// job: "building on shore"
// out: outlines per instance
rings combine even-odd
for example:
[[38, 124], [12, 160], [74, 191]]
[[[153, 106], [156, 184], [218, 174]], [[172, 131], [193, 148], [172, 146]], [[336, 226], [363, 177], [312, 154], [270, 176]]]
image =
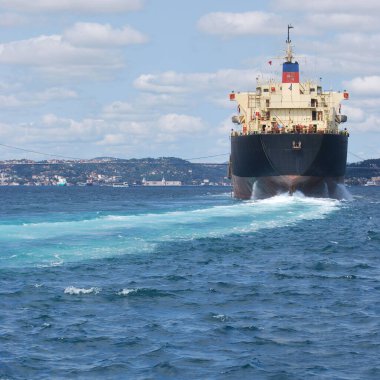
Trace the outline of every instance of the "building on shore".
[[144, 178], [143, 177], [142, 184], [144, 186], [182, 186], [182, 182], [180, 181], [168, 181], [163, 177], [161, 181], [148, 181]]

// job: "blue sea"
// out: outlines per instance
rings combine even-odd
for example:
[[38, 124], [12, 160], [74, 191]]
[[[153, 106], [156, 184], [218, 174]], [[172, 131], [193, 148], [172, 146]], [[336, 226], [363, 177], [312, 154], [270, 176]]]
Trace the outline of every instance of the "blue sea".
[[346, 200], [307, 198], [297, 193], [292, 196], [284, 194], [265, 200], [238, 201], [232, 198], [228, 188], [196, 187], [158, 188], [118, 188], [94, 187], [1, 187], [0, 195], [0, 379], [366, 379], [380, 379], [380, 187], [351, 187]]

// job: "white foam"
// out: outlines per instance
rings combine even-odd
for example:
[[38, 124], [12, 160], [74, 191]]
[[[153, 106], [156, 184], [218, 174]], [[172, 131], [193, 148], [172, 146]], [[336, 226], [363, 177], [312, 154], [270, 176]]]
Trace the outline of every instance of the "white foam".
[[54, 267], [57, 266], [61, 266], [64, 262], [64, 260], [57, 254], [55, 254], [54, 257], [56, 260], [57, 261], [52, 261], [50, 265]]
[[137, 291], [137, 289], [131, 289], [125, 288], [127, 289], [122, 289], [121, 291], [117, 293], [119, 295], [126, 296], [132, 293], [136, 293]]
[[83, 288], [79, 288], [72, 286], [68, 286], [70, 287], [66, 287], [64, 291], [65, 294], [75, 295], [86, 294], [90, 294], [92, 293], [97, 294], [102, 290], [99, 288], [95, 287], [87, 288], [89, 289]]
[[[339, 201], [329, 199], [305, 197], [297, 193], [292, 196], [282, 194], [268, 199], [242, 202], [232, 202], [227, 204], [192, 210], [171, 211], [163, 213], [152, 213], [129, 215], [110, 215], [89, 219], [69, 222], [35, 223], [20, 225], [8, 225], [2, 226], [2, 232], [0, 236], [0, 241], [14, 238], [26, 240], [30, 239], [51, 238], [67, 235], [95, 235], [100, 231], [107, 231], [119, 228], [126, 230], [131, 229], [143, 229], [159, 235], [159, 229], [167, 230], [161, 235], [166, 235], [168, 231], [172, 234], [179, 226], [186, 227], [186, 225], [194, 226], [212, 222], [220, 233], [220, 227], [218, 221], [225, 222], [233, 227], [240, 224], [234, 222], [234, 218], [250, 218], [254, 219], [261, 218], [272, 211], [275, 217], [284, 209], [287, 215], [292, 214], [296, 218], [301, 219], [299, 214], [300, 206], [318, 206], [311, 211], [317, 217], [338, 207]], [[205, 230], [201, 228], [196, 232], [202, 236], [207, 235], [207, 231], [213, 232], [212, 228]], [[62, 258], [56, 255], [53, 265], [62, 265]], [[227, 227], [225, 233], [231, 229]]]
[[336, 195], [339, 199], [350, 201], [354, 200], [352, 195], [349, 191], [344, 184], [337, 184]]
[[[35, 263], [39, 266], [51, 266], [62, 265], [64, 262], [117, 256], [131, 253], [152, 252], [159, 243], [213, 237], [220, 237], [232, 234], [250, 233], [263, 229], [279, 228], [291, 225], [307, 220], [325, 219], [329, 214], [342, 207], [348, 207], [346, 203], [333, 199], [304, 197], [301, 193], [296, 192], [292, 197], [287, 194], [281, 194], [271, 198], [262, 200], [237, 201], [232, 199], [218, 205], [188, 210], [178, 210], [163, 212], [126, 215], [114, 215], [98, 216], [94, 219], [54, 222], [50, 223], [46, 222], [21, 225], [2, 225], [0, 231], [0, 241], [11, 242], [32, 238], [43, 242], [47, 239], [56, 241], [56, 249], [52, 250], [50, 245], [42, 244], [38, 251], [34, 251], [32, 256], [29, 252], [19, 253], [17, 259]], [[90, 289], [82, 289], [82, 294], [87, 294]], [[73, 287], [65, 293], [76, 292]], [[129, 289], [125, 289], [125, 295], [129, 294]]]
[[217, 314], [219, 315], [215, 315], [212, 317], [223, 322], [227, 321], [229, 319], [226, 315], [222, 314]]

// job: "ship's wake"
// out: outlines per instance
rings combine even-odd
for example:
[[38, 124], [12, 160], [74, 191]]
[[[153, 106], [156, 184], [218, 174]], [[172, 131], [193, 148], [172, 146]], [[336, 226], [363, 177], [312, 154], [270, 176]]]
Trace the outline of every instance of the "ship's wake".
[[149, 252], [153, 252], [159, 244], [166, 242], [177, 242], [195, 239], [221, 237], [233, 234], [250, 234], [263, 229], [281, 228], [308, 220], [322, 219], [343, 205], [339, 201], [331, 199], [308, 198], [297, 192], [291, 196], [283, 194], [265, 200], [237, 202], [225, 195], [225, 204], [196, 209], [137, 214], [112, 214], [91, 219], [17, 224], [2, 224], [0, 230], [0, 243], [3, 247], [0, 258], [1, 266], [38, 265], [61, 265], [66, 262]]
[[297, 192], [307, 197], [314, 198], [326, 198], [351, 201], [352, 200], [352, 196], [343, 183], [339, 183], [333, 180], [328, 181], [324, 180], [303, 183], [301, 182], [295, 185], [285, 183], [283, 177], [272, 177], [255, 180], [252, 186], [252, 192], [251, 199], [256, 200], [269, 198], [277, 195], [286, 193], [287, 194], [292, 195]]

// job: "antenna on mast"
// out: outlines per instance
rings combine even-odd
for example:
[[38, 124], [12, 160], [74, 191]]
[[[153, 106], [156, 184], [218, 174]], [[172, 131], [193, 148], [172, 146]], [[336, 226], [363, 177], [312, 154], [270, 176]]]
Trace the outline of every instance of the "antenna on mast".
[[292, 62], [293, 56], [292, 48], [291, 44], [290, 35], [290, 29], [294, 28], [290, 23], [288, 26], [288, 37], [286, 41], [287, 46], [286, 49], [286, 58], [285, 56], [286, 62]]
[[288, 26], [288, 36], [286, 42], [287, 43], [291, 43], [290, 36], [290, 29], [294, 28], [290, 23]]

